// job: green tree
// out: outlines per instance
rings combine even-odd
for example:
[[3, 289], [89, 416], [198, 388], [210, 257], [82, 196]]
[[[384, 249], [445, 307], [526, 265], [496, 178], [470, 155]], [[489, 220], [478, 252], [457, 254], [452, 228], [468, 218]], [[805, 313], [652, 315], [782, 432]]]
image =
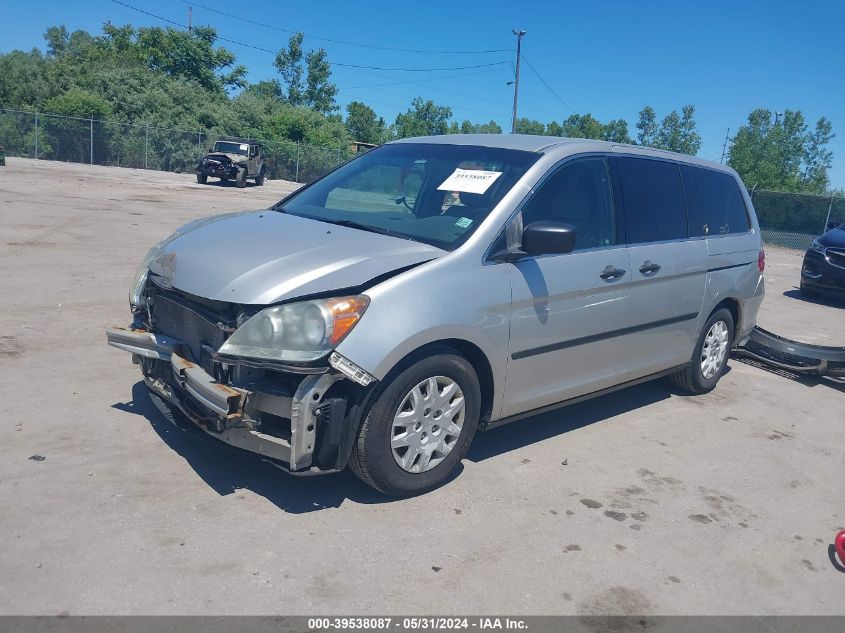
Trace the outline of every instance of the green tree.
[[44, 103], [44, 108], [47, 112], [69, 116], [85, 118], [104, 119], [111, 114], [111, 107], [108, 102], [98, 95], [86, 91], [79, 88], [73, 88], [65, 93], [51, 98]]
[[653, 146], [660, 149], [675, 151], [680, 147], [681, 141], [681, 118], [677, 111], [674, 110], [665, 116], [661, 123], [657, 136], [656, 141]]
[[701, 138], [697, 130], [694, 116], [695, 108], [691, 105], [684, 105], [680, 115], [675, 109], [665, 116], [656, 132], [655, 136], [647, 143], [643, 142], [651, 132], [655, 121], [653, 109], [647, 106], [640, 114], [640, 121], [637, 126], [641, 131], [640, 136], [641, 144], [647, 145], [657, 148], [691, 155], [695, 155], [701, 147]]
[[68, 45], [69, 35], [67, 28], [63, 25], [49, 27], [45, 33], [44, 38], [47, 43], [47, 54], [52, 57], [58, 57], [64, 53]]
[[101, 52], [125, 60], [135, 59], [152, 70], [162, 72], [170, 76], [182, 78], [197, 82], [207, 90], [218, 90], [240, 88], [245, 85], [246, 67], [235, 64], [235, 55], [227, 49], [215, 46], [217, 36], [215, 28], [201, 26], [195, 27], [189, 32], [171, 28], [151, 27], [142, 27], [136, 30], [128, 25], [120, 27], [107, 23], [104, 27], [104, 35], [96, 41]]
[[517, 121], [516, 132], [520, 134], [538, 135], [542, 135], [546, 134], [546, 128], [545, 124], [539, 121], [526, 118], [519, 118]]
[[282, 49], [277, 53], [274, 64], [285, 85], [287, 102], [294, 106], [304, 104], [305, 99], [302, 81], [303, 71], [302, 62], [304, 53], [302, 48], [302, 44], [304, 36], [302, 32], [298, 32], [290, 37], [287, 49]]
[[393, 128], [397, 138], [433, 135], [441, 135], [449, 133], [449, 120], [453, 114], [449, 106], [439, 106], [430, 100], [424, 101], [421, 96], [412, 100], [411, 107], [404, 113], [397, 115]]
[[274, 78], [270, 80], [263, 80], [254, 84], [250, 84], [245, 88], [244, 92], [250, 94], [263, 98], [271, 99], [281, 101], [283, 100], [284, 94], [280, 82]]
[[474, 123], [468, 120], [464, 120], [459, 125], [457, 122], [453, 122], [450, 133], [472, 134], [502, 134], [502, 129], [499, 124], [492, 120], [486, 123]]
[[647, 146], [654, 146], [657, 141], [658, 131], [658, 127], [656, 119], [656, 114], [654, 110], [651, 106], [646, 106], [639, 114], [639, 119], [636, 126], [639, 131], [637, 135], [637, 144]]
[[813, 131], [806, 133], [804, 163], [801, 176], [801, 180], [805, 189], [812, 192], [821, 193], [827, 191], [830, 183], [828, 171], [832, 166], [833, 153], [825, 147], [836, 136], [832, 131], [832, 123], [823, 116], [817, 122]]
[[339, 109], [336, 100], [338, 89], [330, 80], [331, 74], [331, 68], [327, 58], [327, 52], [322, 48], [315, 51], [309, 51], [306, 56], [307, 74], [306, 78], [305, 103], [314, 110], [323, 114], [329, 114]]
[[604, 125], [603, 139], [609, 141], [616, 143], [630, 144], [632, 140], [629, 135], [628, 124], [624, 119], [615, 119]]
[[679, 148], [675, 151], [690, 155], [696, 155], [700, 149], [701, 145], [701, 137], [697, 130], [694, 116], [695, 112], [695, 107], [690, 104], [683, 106], [680, 127], [680, 141]]
[[742, 177], [750, 187], [783, 191], [804, 191], [816, 193], [826, 193], [829, 186], [828, 170], [832, 162], [832, 153], [826, 146], [834, 136], [830, 121], [822, 117], [810, 132], [801, 112], [787, 109], [775, 124], [770, 110], [760, 108], [749, 113], [747, 124], [740, 127], [732, 141], [728, 162]]
[[563, 123], [561, 127], [561, 136], [573, 138], [598, 139], [603, 139], [604, 129], [604, 125], [588, 113], [585, 115], [572, 114]]
[[352, 139], [363, 142], [378, 144], [383, 143], [386, 139], [386, 128], [384, 119], [378, 116], [374, 110], [362, 102], [354, 101], [348, 104], [346, 108], [347, 112], [346, 127]]
[[[286, 92], [286, 100], [293, 106], [303, 105], [323, 114], [331, 113], [339, 109], [336, 103], [337, 87], [330, 81], [331, 69], [325, 49], [305, 52], [302, 47], [304, 36], [300, 31], [289, 38], [288, 47], [279, 51], [273, 63], [282, 77]], [[305, 75], [305, 81], [303, 86], [303, 75]]]
[[574, 114], [570, 116], [560, 124], [554, 121], [547, 124], [545, 133], [552, 136], [605, 140], [620, 143], [629, 143], [631, 139], [628, 134], [628, 126], [626, 121], [622, 119], [613, 120], [605, 124], [598, 120], [589, 113], [585, 115]]

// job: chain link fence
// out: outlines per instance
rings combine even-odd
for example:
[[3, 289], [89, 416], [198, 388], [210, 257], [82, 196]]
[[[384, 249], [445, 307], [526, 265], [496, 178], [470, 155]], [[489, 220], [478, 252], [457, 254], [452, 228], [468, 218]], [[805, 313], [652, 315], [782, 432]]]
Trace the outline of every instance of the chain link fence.
[[[139, 124], [130, 124], [49, 114], [0, 109], [0, 147], [5, 146], [6, 155], [62, 161], [178, 172], [193, 172], [198, 161], [222, 135], [202, 130], [190, 131]], [[764, 241], [769, 244], [797, 249], [806, 249], [814, 237], [824, 232], [828, 224], [845, 222], [845, 197], [752, 190], [751, 197], [759, 219]], [[303, 183], [310, 182], [356, 155], [352, 148], [332, 148], [313, 146], [286, 140], [270, 141], [241, 136], [246, 140], [257, 140], [265, 146], [265, 166], [267, 177]]]
[[760, 223], [762, 236], [765, 243], [795, 249], [806, 249], [815, 237], [826, 231], [829, 225], [837, 225], [845, 222], [845, 198], [833, 195], [826, 196], [757, 190], [751, 190], [750, 195]]
[[[0, 109], [0, 147], [5, 147], [6, 155], [60, 161], [178, 172], [193, 172], [198, 161], [223, 135], [203, 130], [191, 131], [140, 124], [129, 124], [97, 119]], [[313, 146], [291, 141], [270, 141], [242, 136], [230, 136], [261, 142], [265, 149], [265, 170], [268, 178], [289, 180], [300, 183], [309, 183], [354, 156], [356, 151], [348, 147], [336, 148]]]

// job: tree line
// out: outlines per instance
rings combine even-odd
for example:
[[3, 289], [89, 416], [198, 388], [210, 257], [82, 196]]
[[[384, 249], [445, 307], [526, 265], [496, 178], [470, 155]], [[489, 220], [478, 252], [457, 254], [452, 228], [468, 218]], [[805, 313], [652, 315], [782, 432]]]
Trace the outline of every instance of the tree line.
[[[351, 140], [379, 144], [393, 139], [414, 136], [465, 133], [503, 133], [497, 122], [455, 121], [451, 107], [418, 96], [390, 124], [363, 101], [353, 101], [341, 112], [326, 50], [305, 48], [303, 34], [294, 34], [273, 59], [278, 77], [253, 83], [247, 82], [247, 70], [230, 50], [218, 45], [216, 29], [199, 26], [187, 31], [170, 28], [121, 26], [106, 23], [98, 36], [79, 29], [71, 33], [63, 26], [50, 27], [45, 34], [46, 50], [14, 51], [0, 55], [0, 107], [94, 118], [260, 138], [272, 143], [292, 142], [332, 148], [347, 148]], [[834, 136], [831, 122], [823, 116], [811, 127], [797, 109], [775, 114], [765, 109], [756, 109], [731, 139], [726, 161], [738, 171], [748, 186], [766, 189], [823, 193], [830, 190], [829, 172], [833, 156], [827, 145]], [[703, 142], [695, 121], [695, 106], [688, 104], [659, 118], [651, 105], [641, 109], [633, 137], [624, 118], [603, 122], [588, 114], [575, 114], [550, 123], [521, 117], [515, 126], [518, 133], [605, 140], [618, 143], [631, 143], [695, 155]]]

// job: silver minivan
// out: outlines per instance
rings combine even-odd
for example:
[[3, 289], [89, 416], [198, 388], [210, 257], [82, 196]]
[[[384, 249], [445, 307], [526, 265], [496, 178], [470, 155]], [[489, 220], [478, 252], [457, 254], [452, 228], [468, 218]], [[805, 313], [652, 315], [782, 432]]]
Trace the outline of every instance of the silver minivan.
[[445, 482], [479, 431], [657, 377], [669, 376], [678, 389], [697, 395], [712, 390], [725, 369], [730, 349], [748, 338], [764, 295], [762, 242], [750, 198], [736, 173], [720, 164], [658, 150], [599, 141], [518, 135], [452, 135], [400, 140], [365, 153], [265, 210], [210, 217], [187, 224], [149, 251], [131, 286], [132, 326], [107, 331], [108, 344], [131, 353], [155, 399], [179, 410], [206, 432], [231, 445], [254, 452], [295, 474], [328, 473], [350, 467], [368, 484], [388, 495], [414, 495]]

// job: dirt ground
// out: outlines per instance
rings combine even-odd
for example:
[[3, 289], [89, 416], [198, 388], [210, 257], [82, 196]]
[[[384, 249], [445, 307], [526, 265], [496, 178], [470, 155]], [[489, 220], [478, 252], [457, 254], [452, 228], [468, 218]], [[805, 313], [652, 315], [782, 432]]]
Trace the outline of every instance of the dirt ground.
[[[266, 207], [295, 185], [279, 181], [246, 188], [195, 184], [193, 176], [9, 158], [0, 179], [0, 614], [501, 614], [844, 614], [845, 574], [833, 566], [828, 549], [836, 530], [845, 526], [842, 487], [845, 458], [845, 381], [786, 376], [736, 361], [713, 394], [683, 397], [659, 380], [477, 436], [458, 476], [443, 488], [412, 500], [385, 500], [347, 473], [328, 477], [292, 478], [246, 454], [193, 437], [172, 426], [153, 406], [128, 355], [105, 346], [105, 328], [126, 323], [128, 283], [146, 248], [189, 219], [232, 210]], [[845, 306], [805, 301], [796, 292], [802, 254], [769, 247], [766, 300], [759, 322], [769, 330], [811, 342], [845, 345]]]

